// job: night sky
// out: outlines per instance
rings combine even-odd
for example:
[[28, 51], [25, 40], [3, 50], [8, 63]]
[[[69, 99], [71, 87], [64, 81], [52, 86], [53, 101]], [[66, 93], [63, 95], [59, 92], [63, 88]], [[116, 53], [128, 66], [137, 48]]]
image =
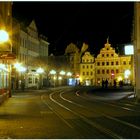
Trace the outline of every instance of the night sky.
[[94, 54], [99, 53], [99, 50], [103, 47], [106, 42], [107, 37], [109, 36], [110, 43], [116, 48], [122, 44], [126, 44], [131, 43], [132, 28], [133, 18], [133, 2], [97, 2], [93, 1], [85, 2], [81, 1], [77, 2], [75, 1], [71, 2], [57, 1], [51, 1], [49, 2], [45, 1], [39, 2], [35, 1], [27, 2], [23, 2], [13, 1], [13, 17], [25, 23], [30, 23], [32, 19], [36, 19], [35, 20], [39, 33], [45, 35], [48, 39], [50, 46], [49, 52], [56, 55], [60, 55], [64, 54], [64, 51], [67, 45], [72, 42], [76, 44], [80, 49], [83, 42], [87, 43], [89, 46], [89, 51]]

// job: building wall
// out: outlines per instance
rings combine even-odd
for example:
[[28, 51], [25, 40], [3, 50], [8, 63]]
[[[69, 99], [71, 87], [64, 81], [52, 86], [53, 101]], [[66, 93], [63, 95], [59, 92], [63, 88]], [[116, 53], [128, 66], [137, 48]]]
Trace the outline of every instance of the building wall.
[[126, 83], [129, 79], [132, 83], [131, 75], [126, 81], [125, 78], [124, 74], [126, 70], [130, 70], [132, 73], [131, 64], [131, 56], [118, 56], [118, 54], [114, 51], [116, 50], [112, 48], [111, 45], [107, 39], [107, 42], [104, 47], [104, 48], [101, 49], [100, 53], [95, 60], [95, 69], [96, 85], [100, 85], [102, 84], [102, 80], [108, 80], [110, 86], [113, 86], [115, 80], [116, 80], [118, 84], [121, 79], [125, 81]]
[[136, 95], [139, 101], [140, 99], [140, 2], [135, 2], [134, 9], [134, 51], [135, 49], [134, 53], [135, 69], [136, 77], [135, 75], [136, 79], [135, 77], [136, 81]]
[[[36, 72], [36, 71], [42, 64], [42, 62], [40, 60], [40, 56], [48, 56], [48, 47], [49, 43], [40, 36], [39, 37], [37, 29], [34, 19], [29, 25], [29, 26], [23, 28], [20, 23], [17, 22], [19, 21], [16, 21], [12, 24], [16, 26], [12, 28], [18, 29], [16, 28], [20, 29], [13, 35], [13, 39], [16, 39], [14, 40], [13, 41], [13, 46], [15, 49], [15, 51], [17, 58], [16, 60], [20, 63], [22, 63], [23, 66], [27, 68], [27, 70], [25, 73], [17, 72], [15, 71], [16, 78], [18, 81], [14, 80], [20, 84], [23, 79], [26, 87], [32, 87], [37, 86], [39, 78], [39, 76]], [[16, 36], [20, 37], [17, 40]], [[46, 65], [47, 67], [47, 64]], [[14, 84], [15, 86], [15, 83]]]
[[95, 85], [95, 70], [94, 57], [89, 53], [91, 52], [84, 52], [86, 53], [82, 56], [82, 60], [80, 64], [80, 83], [83, 85], [87, 85], [87, 86], [91, 85]]
[[[103, 48], [100, 51], [100, 52], [95, 59], [95, 63], [94, 60], [93, 62], [94, 58], [90, 53], [91, 52], [86, 52], [81, 59], [80, 70], [80, 80], [85, 86], [85, 81], [92, 81], [94, 82], [89, 82], [91, 86], [92, 85], [101, 86], [102, 84], [102, 80], [108, 80], [110, 86], [113, 86], [114, 84], [114, 80], [118, 81], [117, 82], [118, 85], [120, 81], [122, 81], [126, 84], [133, 84], [133, 77], [132, 60], [131, 56], [120, 56], [116, 53], [114, 48], [111, 47], [111, 43], [110, 45], [108, 38], [107, 41]], [[131, 72], [131, 74], [126, 77], [125, 72], [127, 70]], [[91, 79], [89, 80], [86, 79]]]
[[[11, 54], [12, 48], [12, 2], [0, 2], [0, 30], [2, 29], [6, 31], [7, 32], [9, 36], [9, 40], [5, 42], [0, 44], [0, 90], [0, 94], [2, 94], [6, 91], [4, 90], [9, 90], [10, 80], [11, 82], [10, 78], [11, 74], [10, 75], [11, 64], [11, 60], [9, 60], [3, 57], [2, 59], [1, 55], [2, 56], [6, 55], [5, 56], [9, 54]], [[10, 91], [9, 92], [10, 94]]]

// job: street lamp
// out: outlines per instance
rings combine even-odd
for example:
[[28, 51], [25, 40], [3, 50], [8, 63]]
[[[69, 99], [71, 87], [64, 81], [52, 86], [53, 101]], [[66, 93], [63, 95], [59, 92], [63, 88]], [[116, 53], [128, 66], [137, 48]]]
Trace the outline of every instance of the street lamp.
[[125, 69], [124, 76], [127, 81], [126, 81], [128, 85], [128, 81], [129, 83], [131, 82], [127, 80], [130, 80], [128, 79], [131, 73], [131, 72], [128, 68], [126, 71]]
[[[22, 89], [24, 90], [24, 87], [25, 87], [25, 81], [24, 81], [24, 78], [22, 74], [27, 70], [24, 66], [23, 67], [21, 63], [19, 63], [18, 62], [14, 64], [14, 66], [18, 72], [19, 73], [21, 74], [21, 80], [20, 80], [20, 84]], [[19, 81], [17, 81], [18, 83]], [[19, 85], [19, 83], [18, 84]], [[18, 77], [17, 78], [18, 78]], [[17, 79], [18, 80], [18, 79]]]
[[44, 73], [44, 69], [40, 67], [41, 68], [38, 68], [36, 72], [39, 74], [39, 89], [41, 89], [43, 84], [42, 79], [42, 73]]
[[4, 30], [0, 30], [0, 44], [7, 42], [9, 40], [9, 36], [8, 32]]
[[51, 76], [52, 74], [53, 76], [54, 88], [55, 86], [56, 75], [55, 77], [56, 71], [55, 70], [51, 70], [50, 72]]

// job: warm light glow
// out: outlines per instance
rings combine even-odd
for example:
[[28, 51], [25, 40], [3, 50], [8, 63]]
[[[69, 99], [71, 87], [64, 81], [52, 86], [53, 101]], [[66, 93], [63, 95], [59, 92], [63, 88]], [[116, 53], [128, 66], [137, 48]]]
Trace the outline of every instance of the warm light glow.
[[50, 73], [50, 74], [55, 75], [56, 73], [56, 71], [55, 70], [51, 70]]
[[17, 69], [19, 69], [21, 65], [21, 63], [18, 63], [18, 62], [14, 64], [14, 67]]
[[133, 55], [134, 53], [134, 49], [133, 45], [126, 45], [125, 48], [125, 55]]
[[56, 76], [54, 76], [54, 80], [56, 80]]
[[40, 68], [38, 68], [36, 72], [40, 74], [44, 72], [44, 69]]
[[122, 81], [122, 77], [120, 75], [118, 78], [118, 81]]
[[67, 72], [67, 76], [72, 76], [72, 73], [71, 72]]
[[131, 71], [129, 70], [125, 70], [125, 73], [124, 71], [125, 78], [128, 78], [131, 73]]
[[63, 71], [60, 71], [60, 75], [65, 75], [65, 71], [61, 70]]
[[4, 30], [0, 30], [0, 43], [3, 43], [8, 41], [9, 39], [9, 34]]
[[62, 80], [62, 77], [60, 76], [59, 75], [58, 80]]
[[3, 70], [8, 71], [8, 70], [5, 65], [6, 64], [0, 64], [0, 70]]
[[26, 70], [27, 69], [20, 64], [22, 63], [18, 63], [18, 62], [14, 64], [14, 68], [15, 67], [17, 71], [21, 72], [25, 72]]

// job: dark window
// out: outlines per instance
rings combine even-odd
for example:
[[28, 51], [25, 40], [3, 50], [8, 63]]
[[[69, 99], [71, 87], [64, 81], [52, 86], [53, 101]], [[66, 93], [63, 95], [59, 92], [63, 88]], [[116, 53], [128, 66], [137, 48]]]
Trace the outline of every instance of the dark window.
[[117, 66], [119, 64], [117, 60], [116, 63]]
[[102, 70], [102, 74], [105, 74], [105, 70]]
[[109, 62], [106, 62], [106, 65], [109, 65]]
[[120, 70], [116, 69], [116, 73], [119, 73], [119, 71]]
[[123, 61], [123, 64], [126, 65], [126, 61]]
[[105, 64], [103, 61], [102, 63], [103, 67]]
[[97, 62], [97, 66], [100, 66], [100, 62]]
[[114, 62], [111, 62], [111, 65], [114, 65]]
[[109, 74], [109, 70], [106, 70], [106, 73]]
[[102, 57], [104, 57], [104, 54], [102, 54]]
[[97, 74], [100, 74], [100, 70], [97, 70]]

